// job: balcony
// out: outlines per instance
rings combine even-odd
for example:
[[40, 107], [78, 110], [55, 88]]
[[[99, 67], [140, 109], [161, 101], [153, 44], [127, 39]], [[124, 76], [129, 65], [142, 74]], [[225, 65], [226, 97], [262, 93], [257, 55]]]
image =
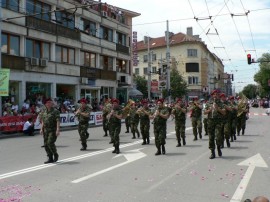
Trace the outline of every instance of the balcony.
[[29, 28], [31, 28], [49, 33], [59, 36], [60, 36], [76, 40], [80, 40], [80, 32], [74, 29], [74, 30], [51, 22], [39, 19], [34, 17], [29, 16], [27, 17], [26, 18], [26, 26]]
[[130, 54], [129, 51], [129, 47], [124, 46], [120, 44], [116, 44], [116, 51], [119, 52], [129, 55]]
[[80, 76], [82, 77], [86, 77], [90, 79], [94, 79], [111, 80], [116, 80], [116, 72], [114, 71], [103, 70], [94, 68], [81, 67], [80, 70]]
[[14, 69], [19, 70], [25, 70], [26, 62], [26, 58], [17, 56], [11, 55], [2, 54], [2, 68]]

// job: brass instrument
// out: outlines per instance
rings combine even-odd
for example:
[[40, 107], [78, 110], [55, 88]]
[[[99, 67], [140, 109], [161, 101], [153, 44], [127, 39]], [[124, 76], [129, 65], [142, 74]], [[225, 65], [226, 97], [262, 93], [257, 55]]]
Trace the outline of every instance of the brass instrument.
[[246, 111], [247, 105], [247, 101], [248, 99], [244, 94], [243, 97], [238, 104], [237, 113], [237, 117], [241, 116], [243, 113], [244, 112]]
[[128, 103], [127, 104], [122, 110], [123, 111], [122, 115], [124, 118], [128, 116], [131, 106], [131, 105], [135, 103], [133, 100], [129, 99]]
[[159, 110], [157, 108], [156, 110], [152, 117], [153, 119], [152, 124], [154, 124], [154, 120], [158, 114], [159, 112]]
[[114, 110], [110, 110], [112, 111], [106, 116], [108, 123], [110, 122], [110, 119], [114, 112]]

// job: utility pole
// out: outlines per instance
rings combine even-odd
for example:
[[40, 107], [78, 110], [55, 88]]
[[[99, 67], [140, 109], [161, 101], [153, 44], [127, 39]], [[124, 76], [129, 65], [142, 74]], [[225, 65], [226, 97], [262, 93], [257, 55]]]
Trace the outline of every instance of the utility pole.
[[167, 71], [167, 84], [166, 88], [168, 95], [168, 102], [170, 105], [171, 101], [171, 92], [170, 87], [171, 89], [170, 82], [170, 50], [169, 43], [170, 45], [169, 37], [170, 33], [169, 32], [169, 22], [167, 19], [167, 30], [165, 35], [166, 39], [166, 55]]
[[150, 102], [151, 98], [151, 91], [150, 93], [151, 89], [151, 60], [150, 45], [150, 37], [149, 36], [145, 37], [144, 36], [144, 40], [145, 42], [147, 37], [147, 44], [148, 50], [147, 48], [148, 52], [148, 66], [147, 70], [148, 80], [148, 86], [147, 84], [148, 88], [148, 99]]

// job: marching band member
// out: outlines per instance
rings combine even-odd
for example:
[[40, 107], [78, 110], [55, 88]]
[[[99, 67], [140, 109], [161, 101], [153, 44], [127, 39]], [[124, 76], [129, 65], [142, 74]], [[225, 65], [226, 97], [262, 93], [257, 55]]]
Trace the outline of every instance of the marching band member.
[[136, 104], [134, 103], [132, 103], [130, 107], [129, 114], [130, 119], [129, 119], [131, 131], [133, 135], [132, 139], [136, 139], [135, 133], [136, 133], [138, 138], [140, 138], [140, 134], [138, 129], [139, 119], [139, 114], [137, 112]]
[[197, 139], [198, 133], [201, 140], [202, 138], [202, 105], [198, 102], [198, 98], [193, 98], [193, 101], [191, 105], [190, 109], [192, 113], [191, 114], [191, 118], [193, 130], [194, 139], [192, 140], [196, 141], [198, 138]]
[[166, 129], [167, 119], [168, 119], [170, 114], [169, 113], [168, 108], [163, 105], [164, 101], [163, 99], [159, 99], [158, 101], [157, 99], [157, 108], [154, 114], [155, 115], [150, 116], [150, 118], [154, 119], [154, 128], [155, 142], [157, 149], [157, 153], [156, 151], [155, 155], [160, 155], [162, 149], [162, 154], [165, 154], [166, 152], [165, 148], [166, 140], [165, 142], [166, 133]]
[[102, 109], [103, 125], [103, 129], [105, 133], [104, 137], [108, 136], [108, 131], [109, 131], [108, 127], [108, 123], [107, 116], [111, 110], [112, 106], [110, 102], [110, 99], [109, 98], [105, 100], [103, 109]]
[[229, 99], [230, 104], [232, 109], [231, 114], [231, 141], [232, 143], [235, 139], [236, 141], [236, 129], [237, 113], [237, 102], [236, 104], [234, 96], [230, 96]]
[[185, 105], [182, 101], [181, 98], [179, 98], [176, 103], [172, 111], [172, 115], [175, 119], [175, 126], [176, 136], [178, 144], [177, 143], [176, 147], [181, 147], [181, 138], [182, 136], [183, 144], [184, 145], [186, 145], [185, 136], [185, 130], [186, 126], [185, 125], [186, 121], [186, 117], [187, 109]]
[[149, 132], [150, 128], [150, 120], [149, 116], [151, 115], [151, 111], [149, 107], [148, 106], [148, 101], [146, 100], [142, 100], [141, 103], [143, 106], [137, 110], [138, 115], [139, 113], [140, 125], [140, 129], [142, 136], [143, 141], [142, 145], [149, 144], [150, 142]]
[[240, 134], [241, 129], [242, 131], [242, 135], [244, 135], [246, 126], [247, 115], [249, 111], [249, 106], [247, 98], [243, 95], [241, 98], [240, 96], [238, 102], [237, 119], [237, 136], [241, 135]]

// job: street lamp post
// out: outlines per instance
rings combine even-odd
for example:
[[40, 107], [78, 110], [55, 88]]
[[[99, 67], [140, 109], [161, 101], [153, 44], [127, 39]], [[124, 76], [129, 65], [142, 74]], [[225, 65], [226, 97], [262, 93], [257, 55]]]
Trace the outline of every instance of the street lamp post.
[[170, 84], [170, 50], [169, 43], [170, 45], [169, 38], [169, 34], [170, 36], [169, 29], [169, 23], [167, 19], [167, 30], [165, 35], [166, 39], [166, 55], [167, 71], [167, 86], [166, 90], [167, 88], [168, 98], [168, 102], [170, 105], [171, 101], [171, 96], [170, 87], [171, 89]]

